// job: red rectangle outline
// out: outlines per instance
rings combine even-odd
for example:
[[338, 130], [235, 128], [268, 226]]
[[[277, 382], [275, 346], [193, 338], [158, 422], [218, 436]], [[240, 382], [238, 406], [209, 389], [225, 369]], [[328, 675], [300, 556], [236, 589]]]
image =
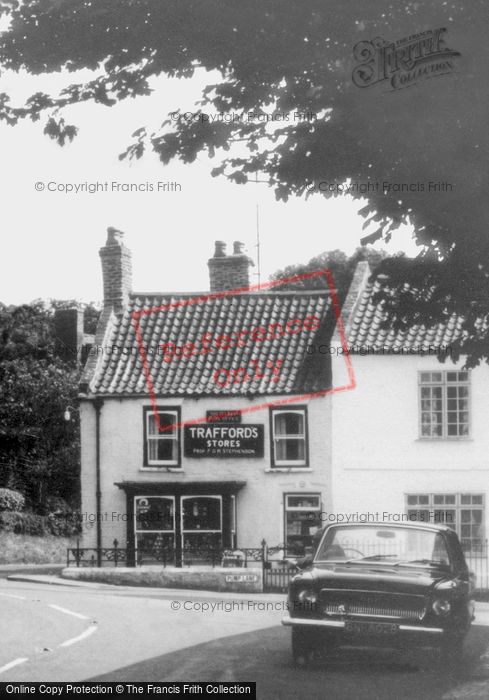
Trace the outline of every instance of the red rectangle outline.
[[[260, 284], [193, 297], [166, 304], [132, 312], [131, 319], [135, 332], [149, 394], [150, 402], [152, 406], [158, 433], [167, 431], [161, 428], [157, 405], [158, 401], [150, 373], [147, 355], [144, 345], [139, 318], [143, 316], [181, 306], [191, 306], [195, 304], [230, 296], [268, 289], [288, 283], [295, 282], [325, 275], [328, 287], [337, 328], [344, 357], [349, 383], [339, 387], [334, 387], [317, 392], [307, 393], [265, 402], [240, 409], [242, 414], [253, 412], [271, 407], [297, 403], [306, 400], [355, 389], [357, 385], [350, 355], [347, 347], [345, 330], [331, 270], [327, 268], [323, 270], [296, 275]], [[206, 416], [201, 418], [186, 420], [170, 428], [177, 430], [186, 425], [207, 424]]]

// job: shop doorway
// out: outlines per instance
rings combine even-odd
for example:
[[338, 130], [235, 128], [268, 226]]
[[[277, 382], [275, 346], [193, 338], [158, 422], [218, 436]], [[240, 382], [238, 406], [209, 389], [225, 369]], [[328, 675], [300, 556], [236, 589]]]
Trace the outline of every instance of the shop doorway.
[[175, 496], [135, 496], [134, 501], [134, 531], [136, 558], [137, 562], [154, 563], [174, 563], [176, 536]]
[[134, 537], [136, 561], [140, 564], [176, 564], [180, 560], [185, 564], [205, 563], [223, 548], [223, 497], [219, 495], [204, 495], [196, 494], [179, 496], [169, 495], [142, 495], [134, 497]]

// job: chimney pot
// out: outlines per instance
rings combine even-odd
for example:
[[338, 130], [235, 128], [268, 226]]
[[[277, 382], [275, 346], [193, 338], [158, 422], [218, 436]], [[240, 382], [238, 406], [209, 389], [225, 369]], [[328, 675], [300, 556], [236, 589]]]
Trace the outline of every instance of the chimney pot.
[[225, 257], [226, 255], [226, 250], [227, 244], [223, 241], [215, 241], [215, 248], [214, 257]]
[[215, 254], [208, 262], [210, 277], [210, 289], [212, 293], [228, 290], [237, 289], [248, 288], [250, 284], [249, 277], [249, 268], [255, 263], [244, 252], [244, 244], [235, 240], [233, 247], [233, 255], [226, 256], [226, 244], [222, 241], [215, 241]]
[[123, 245], [124, 232], [118, 230], [113, 227], [107, 227], [107, 237], [106, 246]]

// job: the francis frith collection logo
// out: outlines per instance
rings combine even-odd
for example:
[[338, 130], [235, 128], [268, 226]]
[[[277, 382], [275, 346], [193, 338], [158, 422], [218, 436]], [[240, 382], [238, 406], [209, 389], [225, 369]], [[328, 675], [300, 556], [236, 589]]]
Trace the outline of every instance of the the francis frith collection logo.
[[427, 30], [393, 42], [385, 40], [379, 37], [369, 41], [361, 41], [354, 46], [353, 55], [356, 64], [352, 73], [352, 81], [358, 88], [367, 88], [387, 80], [390, 89], [395, 90], [410, 87], [423, 80], [453, 73], [455, 69], [454, 59], [460, 56], [459, 52], [447, 47], [445, 41], [446, 28], [438, 28], [431, 30]]

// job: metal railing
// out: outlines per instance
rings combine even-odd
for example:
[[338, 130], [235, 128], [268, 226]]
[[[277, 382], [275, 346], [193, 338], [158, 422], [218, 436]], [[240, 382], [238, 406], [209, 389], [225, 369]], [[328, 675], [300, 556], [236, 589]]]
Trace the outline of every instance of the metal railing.
[[[199, 564], [205, 564], [213, 566], [238, 567], [260, 566], [268, 570], [273, 570], [277, 567], [285, 568], [288, 564], [286, 558], [288, 553], [284, 545], [268, 546], [264, 539], [259, 547], [228, 548], [211, 546], [186, 546], [181, 550], [182, 566], [191, 566]], [[104, 547], [100, 549], [80, 547], [79, 539], [75, 547], [67, 548], [67, 558], [66, 562], [68, 567], [99, 566], [126, 566], [130, 558], [128, 548], [119, 547], [118, 539], [114, 539], [112, 547]], [[139, 550], [136, 557], [138, 565], [156, 563], [166, 566], [175, 564], [176, 549], [171, 546], [159, 546], [149, 550]]]
[[79, 540], [77, 540], [76, 547], [67, 549], [67, 559], [66, 561], [67, 567], [73, 566], [80, 567], [91, 567], [102, 566], [107, 563], [116, 567], [119, 565], [126, 566], [127, 562], [127, 549], [119, 547], [118, 539], [114, 539], [113, 543], [113, 547], [109, 548], [104, 547], [99, 550], [96, 548], [83, 548], [79, 546]]
[[489, 552], [489, 543], [487, 539], [476, 542], [466, 541], [462, 540], [462, 547], [464, 550], [465, 557], [469, 570], [473, 574], [475, 581], [475, 587], [477, 591], [485, 592], [489, 592], [489, 562], [488, 558]]
[[[285, 591], [291, 578], [298, 570], [295, 562], [297, 558], [296, 551], [290, 553], [284, 545], [268, 546], [264, 539], [259, 546], [250, 548], [194, 547], [187, 547], [182, 550], [182, 567], [201, 565], [248, 568], [249, 567], [263, 567], [264, 590]], [[116, 538], [112, 547], [104, 547], [99, 551], [95, 548], [84, 548], [79, 546], [79, 540], [75, 547], [68, 548], [66, 563], [68, 567], [127, 566], [130, 560], [129, 549], [120, 547]], [[489, 593], [489, 540], [483, 540], [478, 542], [462, 541], [467, 565], [474, 578], [476, 591]], [[137, 553], [136, 561], [137, 565], [160, 563], [163, 567], [175, 565], [175, 549], [171, 547], [161, 547], [156, 551]]]

